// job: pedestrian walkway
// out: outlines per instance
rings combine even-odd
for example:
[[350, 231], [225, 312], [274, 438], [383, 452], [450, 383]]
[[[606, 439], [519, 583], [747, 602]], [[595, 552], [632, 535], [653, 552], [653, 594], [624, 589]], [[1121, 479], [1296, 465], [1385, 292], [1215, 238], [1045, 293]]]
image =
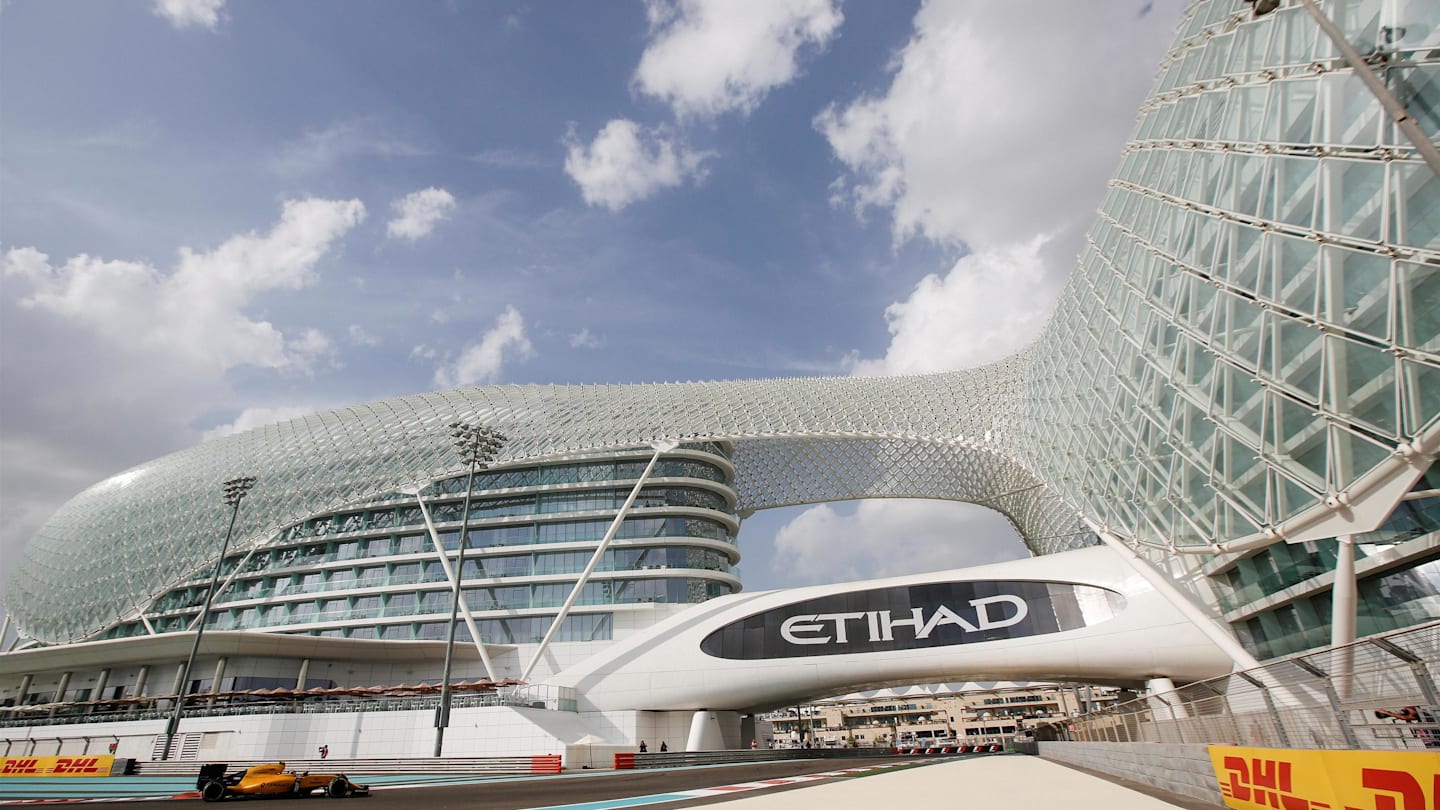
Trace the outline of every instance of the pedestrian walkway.
[[871, 810], [888, 807], [1014, 810], [1065, 808], [1108, 810], [1167, 810], [1221, 807], [1177, 796], [1173, 803], [1039, 757], [1011, 755], [961, 759], [785, 791], [749, 795], [724, 804], [724, 810]]

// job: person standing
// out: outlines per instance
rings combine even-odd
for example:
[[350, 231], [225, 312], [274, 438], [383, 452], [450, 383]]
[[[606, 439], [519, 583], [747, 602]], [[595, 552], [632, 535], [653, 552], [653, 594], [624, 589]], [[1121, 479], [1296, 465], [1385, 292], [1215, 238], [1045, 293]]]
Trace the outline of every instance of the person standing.
[[648, 753], [648, 747], [645, 741], [642, 739], [639, 744], [639, 753]]
[[668, 751], [668, 745], [666, 741], [662, 740], [662, 742], [659, 751], [663, 753]]

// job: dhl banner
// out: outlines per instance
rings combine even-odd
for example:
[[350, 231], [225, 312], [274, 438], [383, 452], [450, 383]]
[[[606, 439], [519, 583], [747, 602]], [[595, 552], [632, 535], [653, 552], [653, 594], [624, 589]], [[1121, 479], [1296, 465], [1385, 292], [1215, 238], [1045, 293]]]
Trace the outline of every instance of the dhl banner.
[[87, 755], [85, 756], [58, 756], [10, 757], [0, 758], [0, 777], [108, 777], [111, 773], [115, 757], [111, 755]]
[[1238, 810], [1440, 810], [1440, 752], [1263, 749], [1226, 746], [1208, 746], [1211, 760], [1226, 806]]

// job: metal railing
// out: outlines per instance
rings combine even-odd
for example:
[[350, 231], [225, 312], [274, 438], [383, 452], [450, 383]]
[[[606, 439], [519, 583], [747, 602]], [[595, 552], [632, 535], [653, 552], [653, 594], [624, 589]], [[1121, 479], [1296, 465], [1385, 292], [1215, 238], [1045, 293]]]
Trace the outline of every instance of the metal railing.
[[687, 767], [705, 765], [792, 760], [878, 758], [892, 756], [892, 748], [883, 747], [790, 749], [735, 749], [695, 752], [618, 753], [614, 755], [617, 769], [641, 769]]
[[[435, 695], [406, 697], [384, 696], [357, 698], [313, 697], [272, 700], [230, 698], [201, 694], [186, 695], [185, 716], [192, 717], [279, 714], [313, 714], [363, 712], [434, 710], [439, 706], [439, 697]], [[173, 696], [158, 696], [151, 701], [123, 707], [77, 703], [53, 704], [37, 707], [16, 707], [0, 710], [0, 728], [66, 725], [163, 719], [169, 716]], [[574, 712], [577, 708], [573, 689], [543, 684], [508, 687], [493, 692], [454, 696], [452, 708], [503, 706]]]
[[1440, 697], [1434, 670], [1440, 659], [1440, 621], [1419, 627], [1375, 636], [1351, 644], [1279, 659], [1261, 667], [1187, 685], [1172, 692], [1157, 693], [1036, 729], [1040, 738], [1096, 742], [1141, 742], [1243, 745], [1257, 747], [1323, 749], [1440, 749]]

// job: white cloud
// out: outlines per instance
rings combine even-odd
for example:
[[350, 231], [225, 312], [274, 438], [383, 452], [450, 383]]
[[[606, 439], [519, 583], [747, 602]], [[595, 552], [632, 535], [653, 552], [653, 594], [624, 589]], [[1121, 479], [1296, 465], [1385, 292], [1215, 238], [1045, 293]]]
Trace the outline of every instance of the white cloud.
[[4, 256], [3, 273], [27, 282], [30, 293], [18, 299], [19, 306], [58, 315], [131, 352], [215, 373], [240, 365], [276, 368], [307, 364], [328, 341], [322, 334], [306, 332], [290, 341], [269, 322], [249, 318], [243, 310], [256, 294], [270, 290], [299, 289], [315, 282], [315, 266], [336, 241], [364, 218], [364, 205], [357, 200], [338, 201], [313, 199], [285, 202], [280, 221], [266, 234], [249, 233], [232, 237], [211, 252], [199, 253], [183, 246], [173, 271], [166, 273], [144, 262], [106, 260], [82, 254], [54, 267], [47, 256], [33, 247], [12, 248]]
[[470, 156], [469, 160], [489, 168], [523, 170], [552, 168], [554, 164], [553, 158], [532, 151], [502, 147], [486, 149]]
[[[453, 364], [444, 365], [436, 369], [434, 380], [437, 386], [447, 388], [491, 382], [498, 377], [507, 359], [531, 357], [535, 352], [526, 334], [523, 316], [511, 305], [497, 318], [496, 325], [486, 333], [478, 343], [467, 346]], [[416, 353], [420, 352], [421, 347], [416, 347]]]
[[577, 141], [572, 133], [566, 138], [567, 152], [565, 170], [581, 189], [583, 198], [589, 205], [602, 205], [613, 211], [617, 211], [664, 188], [679, 186], [688, 179], [698, 181], [705, 177], [703, 163], [712, 153], [694, 151], [658, 130], [646, 130], [627, 118], [608, 121], [589, 146]]
[[455, 197], [445, 190], [433, 186], [413, 193], [393, 202], [391, 206], [397, 216], [387, 224], [387, 235], [392, 238], [403, 238], [413, 241], [430, 234], [437, 222], [447, 219], [456, 205]]
[[[1075, 260], [1141, 102], [1183, 7], [1182, 0], [1165, 0], [1142, 16], [1123, 4], [1052, 3], [1042, 13], [1025, 3], [928, 3], [915, 15], [913, 36], [895, 58], [891, 84], [881, 93], [830, 106], [814, 119], [846, 171], [832, 187], [833, 200], [862, 212], [875, 207], [889, 213], [896, 241], [919, 237], [970, 251], [945, 276], [926, 276], [907, 299], [886, 311], [893, 339], [883, 360], [858, 360], [853, 366], [859, 374], [935, 371], [992, 361], [1035, 337]], [[1014, 38], [998, 32], [1022, 35], [1025, 46], [1017, 52]]]
[[354, 120], [336, 122], [322, 129], [308, 130], [297, 140], [285, 145], [273, 162], [273, 168], [282, 174], [306, 174], [322, 172], [340, 161], [363, 157], [399, 158], [425, 156], [428, 150], [393, 132], [385, 122], [372, 118], [362, 118]]
[[319, 329], [308, 328], [301, 331], [299, 335], [286, 341], [286, 348], [296, 368], [308, 373], [318, 361], [326, 360], [333, 366], [337, 365], [336, 355], [337, 350], [329, 336]]
[[178, 29], [197, 26], [212, 30], [218, 26], [225, 0], [155, 0], [152, 6], [153, 13], [165, 19], [174, 27]]
[[854, 361], [851, 373], [866, 376], [925, 373], [973, 367], [998, 360], [1017, 350], [1036, 337], [1051, 313], [1056, 282], [1048, 280], [1039, 254], [1047, 239], [1040, 236], [1021, 246], [989, 249], [960, 258], [944, 277], [932, 273], [920, 281], [907, 300], [891, 304], [885, 311], [892, 339], [883, 359]]
[[[1176, 14], [1155, 12], [1139, 17], [1125, 4], [1053, 3], [1042, 13], [1025, 3], [929, 3], [916, 14], [913, 37], [898, 56], [892, 82], [884, 94], [825, 109], [815, 122], [849, 172], [842, 189], [856, 205], [889, 207], [898, 237], [920, 234], [938, 241], [988, 245], [1016, 243], [1081, 222], [1088, 225], [1135, 117], [1178, 14], [1179, 0], [1168, 0]], [[1014, 38], [997, 33], [1014, 32], [1025, 40], [1019, 52]]]
[[777, 531], [772, 566], [796, 584], [827, 583], [944, 570], [1020, 558], [1028, 554], [1012, 526], [998, 513], [974, 505], [937, 501], [895, 500], [869, 500], [858, 502], [850, 509], [842, 505], [825, 504], [808, 508]]
[[295, 406], [256, 407], [244, 409], [233, 421], [205, 431], [202, 436], [202, 440], [206, 441], [250, 430], [254, 428], [302, 417], [318, 411], [319, 407], [299, 405]]
[[844, 20], [834, 0], [653, 0], [647, 5], [654, 37], [642, 56], [633, 81], [641, 92], [665, 100], [680, 117], [711, 117], [730, 111], [751, 112], [769, 90], [790, 82], [798, 72], [797, 56], [802, 47], [823, 50]]
[[380, 344], [380, 339], [370, 334], [359, 325], [353, 324], [348, 327], [347, 333], [350, 343], [355, 346], [372, 347], [376, 346]]
[[569, 343], [572, 348], [597, 348], [601, 345], [601, 341], [590, 333], [588, 327], [580, 329], [580, 332], [570, 336]]

